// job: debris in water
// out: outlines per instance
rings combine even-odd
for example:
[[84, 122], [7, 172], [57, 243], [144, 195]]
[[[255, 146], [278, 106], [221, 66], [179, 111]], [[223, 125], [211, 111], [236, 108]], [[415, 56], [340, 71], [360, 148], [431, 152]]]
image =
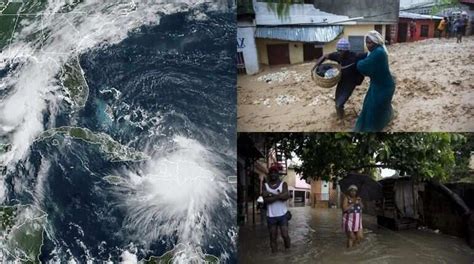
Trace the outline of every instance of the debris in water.
[[270, 99], [268, 98], [264, 100], [263, 103], [265, 106], [270, 107]]
[[283, 71], [266, 74], [257, 78], [257, 81], [269, 83], [269, 84], [273, 82], [282, 83], [287, 80], [289, 79], [293, 79], [294, 81], [299, 82], [303, 81], [305, 79], [304, 76], [296, 71], [291, 71], [283, 70]]
[[276, 101], [278, 105], [287, 105], [296, 101], [297, 101], [297, 98], [295, 96], [289, 95], [280, 95], [274, 100]]

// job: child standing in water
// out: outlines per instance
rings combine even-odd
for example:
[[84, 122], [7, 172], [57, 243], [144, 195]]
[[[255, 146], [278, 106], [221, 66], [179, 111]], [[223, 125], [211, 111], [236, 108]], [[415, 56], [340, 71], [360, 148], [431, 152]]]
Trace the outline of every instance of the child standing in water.
[[342, 223], [342, 227], [344, 231], [347, 235], [347, 247], [350, 248], [355, 244], [359, 244], [363, 238], [362, 221], [362, 202], [361, 198], [357, 196], [358, 187], [354, 185], [348, 186], [347, 193], [343, 198], [342, 211], [343, 209]]

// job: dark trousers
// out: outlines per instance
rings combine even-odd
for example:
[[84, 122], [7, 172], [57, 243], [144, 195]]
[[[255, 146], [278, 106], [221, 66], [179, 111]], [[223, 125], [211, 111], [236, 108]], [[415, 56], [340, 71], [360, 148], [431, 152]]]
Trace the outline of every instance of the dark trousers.
[[345, 83], [341, 83], [337, 85], [335, 97], [336, 108], [340, 109], [344, 109], [344, 106], [345, 104], [352, 94], [356, 86], [357, 85], [351, 84], [352, 85]]

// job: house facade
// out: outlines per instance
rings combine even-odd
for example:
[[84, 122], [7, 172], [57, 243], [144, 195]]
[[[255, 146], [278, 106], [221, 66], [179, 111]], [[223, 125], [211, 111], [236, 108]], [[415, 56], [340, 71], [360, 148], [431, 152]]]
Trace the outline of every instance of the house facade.
[[311, 203], [312, 207], [317, 208], [327, 208], [338, 207], [340, 206], [338, 202], [339, 201], [338, 196], [338, 186], [335, 186], [332, 181], [326, 181], [319, 179], [318, 180], [314, 180], [310, 182], [311, 190]]
[[452, 21], [453, 21], [460, 17], [463, 12], [467, 14], [468, 24], [466, 30], [466, 35], [474, 35], [474, 0], [459, 0], [457, 4], [453, 5], [444, 5], [440, 2], [436, 0], [401, 0], [401, 4], [404, 3], [402, 10], [406, 10], [412, 13], [427, 15], [432, 15], [433, 13], [438, 16], [443, 17], [448, 17]]
[[304, 179], [301, 179], [301, 175], [297, 173], [291, 164], [288, 168], [288, 172], [284, 180], [288, 184], [288, 188], [290, 196], [288, 203], [291, 206], [306, 206], [310, 205], [311, 201], [310, 190], [311, 192], [311, 185], [307, 183]]
[[[271, 7], [270, 3], [254, 0], [241, 0], [237, 2], [238, 8], [238, 18], [237, 41], [239, 73], [256, 74], [262, 65], [270, 65], [293, 64], [314, 61], [324, 54], [336, 51], [336, 43], [341, 38], [347, 38], [351, 44], [352, 51], [361, 52], [365, 51], [364, 36], [371, 30], [378, 30], [384, 37], [391, 33], [391, 25], [397, 24], [399, 0], [384, 0], [385, 5], [370, 5], [371, 1], [365, 0], [355, 0], [351, 8], [344, 5], [342, 0], [322, 2], [318, 1], [293, 4], [289, 4], [287, 14], [279, 16]], [[355, 9], [354, 6], [366, 7], [361, 9]]]
[[[244, 133], [238, 135], [237, 142], [238, 147], [237, 152], [237, 201], [238, 223], [241, 225], [249, 223], [255, 224], [257, 222], [262, 222], [264, 215], [258, 206], [257, 201], [263, 190], [263, 184], [268, 173], [268, 169], [273, 166], [278, 166], [280, 175], [283, 180], [288, 179], [287, 159], [280, 149], [278, 144], [273, 142], [269, 142], [264, 134], [248, 134]], [[300, 184], [295, 180], [294, 186], [297, 190], [301, 189]]]
[[[396, 34], [390, 43], [395, 43], [417, 41], [429, 38], [432, 38], [436, 36], [436, 29], [443, 17], [438, 16], [426, 15], [419, 14], [400, 11], [399, 20], [398, 24], [394, 27]], [[411, 30], [413, 26], [414, 30]]]

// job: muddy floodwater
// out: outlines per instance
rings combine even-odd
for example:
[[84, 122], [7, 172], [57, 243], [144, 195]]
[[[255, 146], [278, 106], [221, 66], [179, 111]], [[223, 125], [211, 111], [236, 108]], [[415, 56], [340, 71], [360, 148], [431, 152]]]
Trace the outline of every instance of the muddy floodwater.
[[[393, 100], [395, 117], [385, 130], [391, 132], [445, 131], [449, 132], [466, 131], [474, 131], [474, 68], [471, 64], [474, 60], [474, 36], [463, 38], [463, 43], [458, 44], [455, 39], [430, 39], [408, 43], [401, 43], [388, 46], [390, 69], [396, 80], [396, 89]], [[318, 87], [311, 78], [310, 72], [315, 62], [301, 64], [265, 67], [257, 75], [238, 75], [238, 132], [267, 132], [271, 131], [284, 132], [317, 132], [351, 131], [361, 110], [363, 101], [369, 85], [369, 78], [365, 78], [364, 83], [356, 89], [346, 105], [346, 116], [341, 121], [336, 118], [334, 100], [335, 88], [326, 89]]]
[[350, 250], [345, 247], [346, 240], [341, 228], [341, 214], [340, 209], [325, 209], [305, 207], [292, 207], [293, 218], [289, 225], [289, 231], [292, 242], [292, 248], [285, 252], [281, 238], [279, 236], [278, 253], [272, 254], [270, 250], [267, 227], [258, 222], [254, 227], [251, 223], [241, 227], [239, 235], [239, 258], [242, 263], [270, 263], [274, 264], [285, 263], [375, 263], [380, 264], [387, 263], [447, 263], [470, 264], [474, 263], [474, 249], [470, 248], [463, 239], [434, 232], [430, 230], [415, 230], [395, 231], [382, 227], [377, 226], [375, 217], [364, 215], [363, 220], [365, 238], [362, 244]]

